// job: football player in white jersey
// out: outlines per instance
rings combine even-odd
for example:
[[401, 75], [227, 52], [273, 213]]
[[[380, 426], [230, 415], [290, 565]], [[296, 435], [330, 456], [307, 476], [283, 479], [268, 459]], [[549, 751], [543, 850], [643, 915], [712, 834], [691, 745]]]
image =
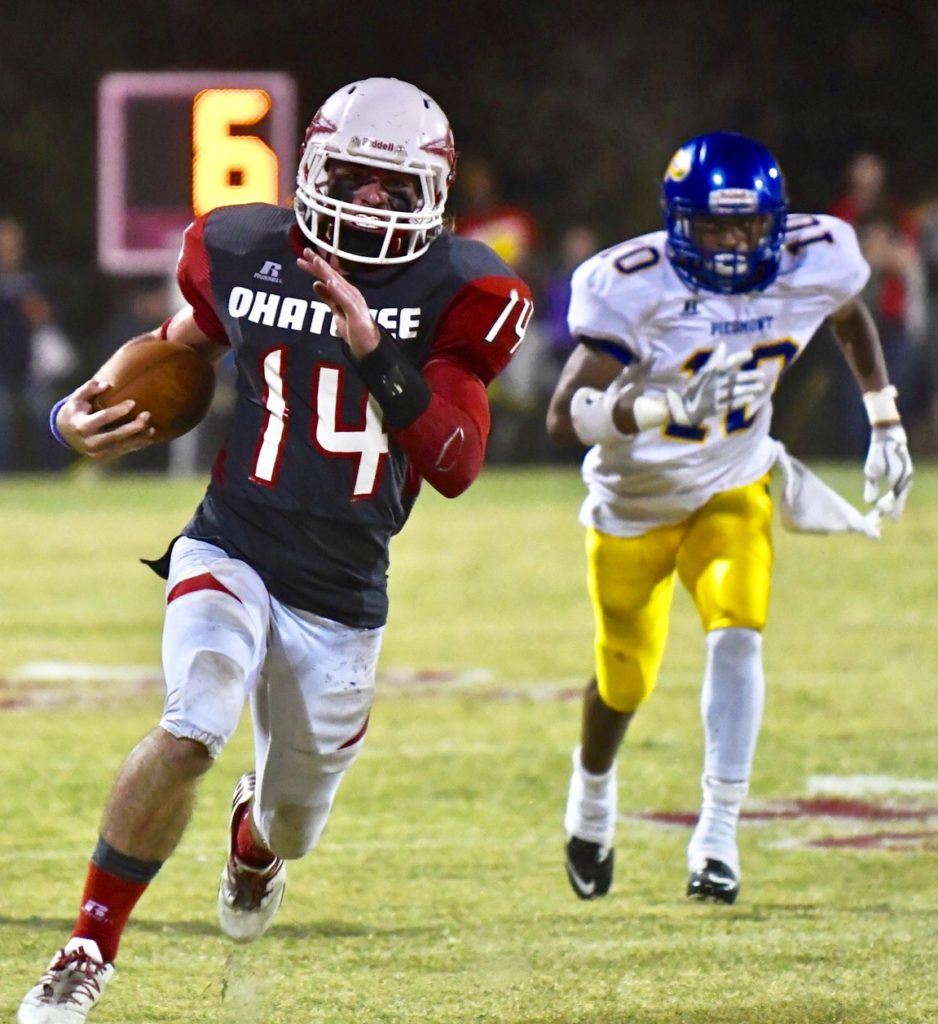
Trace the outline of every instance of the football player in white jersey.
[[655, 685], [663, 654], [676, 575], [691, 593], [706, 633], [706, 666], [700, 703], [705, 739], [701, 814], [688, 848], [688, 897], [733, 903], [741, 878], [735, 827], [747, 789], [763, 708], [762, 630], [766, 620], [772, 558], [768, 477], [780, 447], [769, 435], [772, 390], [785, 370], [827, 319], [863, 394], [871, 426], [864, 498], [895, 519], [905, 504], [912, 473], [906, 439], [874, 324], [859, 294], [870, 273], [850, 226], [828, 215], [788, 215], [782, 172], [768, 149], [738, 133], [716, 132], [690, 139], [673, 156], [662, 183], [666, 228], [613, 247], [583, 263], [574, 273], [568, 325], [580, 343], [570, 357], [551, 401], [547, 425], [552, 438], [591, 445], [582, 469], [588, 492], [580, 517], [587, 529], [589, 588], [596, 620], [595, 674], [585, 690], [580, 745], [575, 751], [565, 817], [567, 875], [578, 897], [602, 896], [611, 888], [616, 807], [616, 755], [632, 717]]

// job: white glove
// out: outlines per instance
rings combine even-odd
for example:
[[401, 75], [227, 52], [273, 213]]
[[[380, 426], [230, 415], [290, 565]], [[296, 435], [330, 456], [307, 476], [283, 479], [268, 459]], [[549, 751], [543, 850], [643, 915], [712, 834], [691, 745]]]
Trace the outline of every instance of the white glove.
[[[866, 502], [874, 504], [879, 511], [890, 519], [897, 520], [902, 514], [912, 482], [913, 468], [908, 448], [906, 433], [900, 423], [889, 426], [875, 426], [871, 428], [870, 444], [864, 467], [865, 482], [863, 495]], [[880, 494], [881, 485], [885, 485], [885, 490]]]
[[769, 382], [760, 369], [742, 370], [741, 366], [752, 358], [752, 352], [743, 351], [727, 358], [725, 352], [725, 343], [721, 343], [714, 351], [710, 358], [681, 392], [669, 388], [665, 395], [672, 420], [682, 426], [698, 425], [707, 419], [729, 410], [739, 409], [761, 397], [768, 391]]

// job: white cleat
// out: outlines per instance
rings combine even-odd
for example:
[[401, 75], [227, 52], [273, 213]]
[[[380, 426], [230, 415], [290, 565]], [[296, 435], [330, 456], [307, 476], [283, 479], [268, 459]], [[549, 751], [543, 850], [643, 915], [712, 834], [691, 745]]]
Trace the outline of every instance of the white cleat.
[[236, 835], [243, 809], [254, 797], [255, 773], [246, 773], [239, 781], [235, 790], [229, 832], [229, 847], [227, 863], [221, 874], [217, 903], [220, 926], [225, 935], [237, 942], [251, 942], [262, 936], [273, 920], [282, 902], [286, 883], [286, 865], [278, 858], [268, 867], [257, 869], [244, 864], [235, 854]]
[[104, 963], [97, 945], [92, 939], [72, 938], [53, 958], [37, 985], [29, 991], [21, 1003], [17, 1015], [17, 1024], [82, 1024], [99, 999], [106, 985], [116, 972], [113, 963]]

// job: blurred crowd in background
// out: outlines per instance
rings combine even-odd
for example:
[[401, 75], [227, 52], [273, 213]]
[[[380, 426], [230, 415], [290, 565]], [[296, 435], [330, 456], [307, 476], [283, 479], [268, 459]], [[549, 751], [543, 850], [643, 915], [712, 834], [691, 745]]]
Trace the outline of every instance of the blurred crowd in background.
[[[444, 5], [372, 3], [256, 6], [232, 0], [138, 0], [131, 12], [121, 0], [99, 0], [91, 17], [83, 6], [37, 2], [6, 7], [0, 42], [0, 220], [0, 467], [23, 469], [69, 465], [69, 454], [49, 443], [44, 413], [52, 399], [89, 374], [126, 337], [152, 328], [178, 299], [164, 281], [107, 278], [95, 268], [96, 98], [101, 76], [112, 71], [190, 69], [284, 69], [295, 81], [304, 115], [342, 83], [377, 74], [412, 80], [440, 102], [452, 122], [461, 158], [451, 204], [459, 230], [483, 237], [529, 278], [537, 293], [537, 316], [508, 373], [494, 382], [492, 459], [512, 462], [578, 458], [552, 448], [543, 429], [543, 406], [572, 343], [564, 325], [571, 268], [595, 250], [661, 226], [657, 182], [679, 142], [706, 130], [735, 129], [767, 143], [785, 170], [794, 211], [834, 212], [855, 224], [873, 272], [866, 296], [879, 322], [892, 375], [916, 452], [938, 454], [938, 134], [934, 129], [938, 75], [938, 5], [928, 0], [819, 6], [808, 1], [756, 6], [741, 2], [581, 0], [577, 5], [496, 0]], [[788, 372], [776, 400], [775, 432], [798, 454], [858, 458], [865, 447], [866, 420], [836, 346], [821, 334]], [[127, 459], [127, 466], [203, 465], [222, 428], [226, 390], [222, 381], [217, 412], [193, 440]], [[160, 138], [149, 139], [155, 169], [168, 158]], [[47, 25], [55, 24], [54, 60], [36, 59], [49, 46]]]
[[[158, 326], [182, 301], [170, 278], [109, 279], [86, 267], [78, 274], [98, 297], [93, 315], [71, 316], [69, 301], [76, 277], [45, 269], [24, 225], [12, 217], [0, 218], [0, 472], [66, 468], [72, 460], [49, 437], [46, 413], [55, 399], [92, 374], [122, 342]], [[468, 155], [462, 158], [453, 198], [457, 232], [486, 242], [534, 286], [537, 307], [524, 345], [492, 389], [493, 425], [489, 460], [502, 464], [575, 459], [579, 455], [555, 448], [542, 427], [547, 403], [563, 365], [575, 345], [565, 325], [571, 271], [610, 240], [599, 226], [583, 221], [553, 227], [550, 237], [522, 196], [506, 196], [491, 162]], [[878, 324], [892, 382], [899, 388], [902, 411], [918, 454], [938, 455], [938, 199], [915, 206], [891, 188], [887, 163], [874, 152], [859, 152], [844, 167], [842, 189], [827, 210], [854, 225], [873, 274], [863, 294]], [[823, 331], [791, 372], [777, 397], [776, 432], [801, 454], [860, 458], [867, 442], [866, 418], [848, 370]], [[140, 453], [127, 461], [130, 468], [195, 472], [207, 467], [223, 437], [232, 399], [233, 368], [223, 363], [213, 412], [201, 429], [171, 446]], [[622, 225], [621, 239], [655, 228], [655, 224]]]

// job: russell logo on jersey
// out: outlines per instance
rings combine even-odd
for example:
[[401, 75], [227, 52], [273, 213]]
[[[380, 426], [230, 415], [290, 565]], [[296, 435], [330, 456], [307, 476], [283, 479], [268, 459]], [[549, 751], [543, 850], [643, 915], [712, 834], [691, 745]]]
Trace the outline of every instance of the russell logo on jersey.
[[[711, 321], [710, 330], [710, 337], [723, 336], [754, 332], [763, 332], [768, 330], [775, 318], [772, 315], [739, 320]], [[700, 315], [699, 299], [693, 298], [685, 300], [681, 313], [682, 317]]]
[[265, 261], [259, 271], [256, 271], [253, 278], [276, 284], [282, 283], [281, 273], [282, 271], [282, 264], [272, 261]]

